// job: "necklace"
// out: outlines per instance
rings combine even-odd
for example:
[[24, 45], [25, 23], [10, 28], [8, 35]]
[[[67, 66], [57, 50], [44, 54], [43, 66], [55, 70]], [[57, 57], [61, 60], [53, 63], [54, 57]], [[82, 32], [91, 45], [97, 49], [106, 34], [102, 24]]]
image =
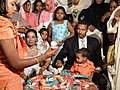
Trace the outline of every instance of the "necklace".
[[28, 56], [33, 56], [37, 55], [38, 51], [37, 47], [35, 46], [31, 48], [28, 48]]

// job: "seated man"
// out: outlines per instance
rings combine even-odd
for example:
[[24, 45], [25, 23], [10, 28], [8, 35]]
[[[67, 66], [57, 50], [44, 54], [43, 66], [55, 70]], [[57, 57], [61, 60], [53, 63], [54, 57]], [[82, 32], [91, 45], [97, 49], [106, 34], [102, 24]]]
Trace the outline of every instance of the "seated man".
[[76, 54], [75, 56], [76, 51], [82, 48], [83, 48], [83, 47], [88, 49], [91, 55], [90, 60], [94, 63], [95, 67], [100, 67], [100, 71], [99, 69], [97, 73], [94, 73], [93, 78], [93, 82], [97, 84], [99, 86], [99, 90], [106, 90], [106, 86], [107, 82], [106, 78], [104, 77], [102, 71], [101, 73], [102, 69], [102, 65], [104, 64], [101, 57], [101, 47], [97, 39], [96, 39], [92, 37], [87, 36], [86, 34], [88, 30], [88, 24], [86, 22], [82, 21], [81, 22], [80, 21], [76, 27], [77, 33], [77, 35], [65, 41], [64, 45], [62, 49], [59, 54], [58, 54], [54, 63], [53, 64], [54, 67], [56, 60], [62, 60], [67, 57], [68, 60], [65, 63], [64, 69], [68, 69], [69, 70], [73, 65], [76, 58]]

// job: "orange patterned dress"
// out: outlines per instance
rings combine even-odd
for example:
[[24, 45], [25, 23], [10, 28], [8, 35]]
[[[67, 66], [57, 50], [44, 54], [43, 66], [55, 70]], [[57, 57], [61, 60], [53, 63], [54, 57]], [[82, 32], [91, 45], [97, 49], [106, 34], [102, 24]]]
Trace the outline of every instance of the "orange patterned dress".
[[83, 65], [84, 64], [80, 64], [75, 62], [73, 66], [71, 67], [70, 71], [76, 74], [79, 74], [84, 75], [89, 77], [95, 70], [95, 68], [93, 62], [92, 62], [88, 60], [87, 60], [85, 64]]
[[[1, 45], [0, 47], [0, 90], [23, 90], [23, 89], [20, 76], [19, 77], [18, 71], [13, 70], [7, 62], [7, 60], [2, 50]], [[21, 38], [17, 32], [17, 30], [13, 25], [8, 19], [1, 16], [0, 17], [0, 40], [2, 40], [14, 38], [16, 48], [21, 59], [27, 56], [27, 52], [26, 54], [27, 50], [26, 45], [22, 38]], [[9, 46], [8, 47], [9, 49]]]

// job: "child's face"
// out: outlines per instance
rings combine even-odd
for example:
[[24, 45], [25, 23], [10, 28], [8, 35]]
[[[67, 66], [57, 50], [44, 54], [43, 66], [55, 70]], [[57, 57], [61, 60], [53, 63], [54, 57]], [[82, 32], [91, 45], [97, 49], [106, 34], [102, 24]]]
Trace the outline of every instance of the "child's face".
[[27, 35], [26, 42], [28, 46], [34, 46], [36, 43], [37, 39], [35, 35], [35, 33], [31, 32], [30, 31]]
[[76, 62], [79, 63], [85, 62], [87, 59], [87, 58], [82, 56], [82, 54], [76, 54]]
[[113, 0], [110, 4], [109, 8], [110, 12], [113, 12], [117, 7], [118, 6], [116, 2], [114, 1]]
[[57, 60], [55, 65], [57, 66], [55, 67], [59, 67], [57, 68], [62, 67], [62, 62], [59, 60]]
[[43, 31], [41, 34], [41, 37], [43, 41], [46, 41], [48, 36], [48, 32], [47, 31]]
[[36, 6], [36, 10], [39, 11], [43, 10], [42, 9], [42, 3], [41, 2], [37, 2]]
[[64, 11], [61, 9], [59, 9], [56, 13], [56, 18], [59, 20], [63, 20], [63, 19], [65, 15]]
[[50, 11], [52, 8], [51, 4], [50, 6], [46, 1], [45, 3], [45, 9], [46, 11]]
[[26, 12], [30, 12], [31, 8], [31, 2], [26, 2], [28, 3], [24, 5], [24, 9]]

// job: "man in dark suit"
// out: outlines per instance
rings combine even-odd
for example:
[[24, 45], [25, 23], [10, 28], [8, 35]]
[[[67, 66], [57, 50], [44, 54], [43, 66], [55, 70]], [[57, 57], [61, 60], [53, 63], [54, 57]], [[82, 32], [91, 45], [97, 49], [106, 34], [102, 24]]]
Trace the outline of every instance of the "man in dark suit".
[[[80, 21], [76, 27], [77, 33], [78, 34], [73, 37], [65, 41], [63, 48], [57, 56], [55, 60], [56, 62], [56, 60], [60, 60], [64, 61], [62, 60], [67, 57], [67, 61], [65, 63], [64, 69], [68, 69], [69, 70], [72, 66], [75, 60], [76, 60], [76, 56], [75, 54], [77, 50], [83, 48], [83, 47], [88, 49], [91, 55], [90, 60], [94, 63], [95, 67], [100, 67], [100, 71], [99, 69], [98, 72], [94, 74], [93, 78], [93, 82], [95, 82], [100, 88], [100, 90], [107, 90], [105, 89], [106, 87], [107, 82], [106, 80], [102, 74], [101, 72], [103, 63], [101, 56], [101, 46], [98, 41], [98, 40], [92, 37], [86, 36], [86, 34], [88, 30], [88, 24], [86, 22], [82, 21], [81, 22]], [[55, 66], [55, 62], [54, 61], [53, 66]], [[83, 42], [84, 40], [84, 46], [83, 44], [82, 40]]]

